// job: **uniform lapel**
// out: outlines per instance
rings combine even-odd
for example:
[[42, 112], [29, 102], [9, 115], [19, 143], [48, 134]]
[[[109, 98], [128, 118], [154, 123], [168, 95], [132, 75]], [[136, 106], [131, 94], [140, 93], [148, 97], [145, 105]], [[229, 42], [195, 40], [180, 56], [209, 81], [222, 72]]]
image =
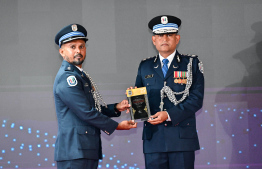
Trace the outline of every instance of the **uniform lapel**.
[[154, 67], [153, 68], [162, 79], [164, 79], [164, 75], [163, 74], [161, 65], [160, 61], [159, 56], [157, 56], [156, 60], [155, 60], [153, 65]]
[[179, 67], [177, 59], [177, 56], [179, 56], [179, 54], [176, 50], [176, 53], [174, 57], [172, 62], [171, 63], [165, 78], [166, 79], [170, 76], [174, 74], [174, 70], [175, 72]]

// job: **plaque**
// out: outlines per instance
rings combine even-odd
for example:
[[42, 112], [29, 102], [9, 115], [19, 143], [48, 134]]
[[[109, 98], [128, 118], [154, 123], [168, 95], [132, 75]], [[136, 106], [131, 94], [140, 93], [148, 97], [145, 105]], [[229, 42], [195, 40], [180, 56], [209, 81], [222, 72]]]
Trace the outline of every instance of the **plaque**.
[[130, 105], [131, 105], [130, 110], [131, 120], [145, 121], [146, 120], [151, 116], [150, 111], [149, 104], [148, 100], [146, 87], [142, 87], [140, 88], [130, 89], [126, 91], [128, 100]]

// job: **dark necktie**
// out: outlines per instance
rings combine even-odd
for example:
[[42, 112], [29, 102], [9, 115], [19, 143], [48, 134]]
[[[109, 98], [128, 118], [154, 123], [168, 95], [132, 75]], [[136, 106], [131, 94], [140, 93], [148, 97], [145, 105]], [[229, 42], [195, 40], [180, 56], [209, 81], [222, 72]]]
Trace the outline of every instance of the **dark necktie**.
[[168, 59], [164, 59], [162, 60], [163, 64], [162, 71], [163, 71], [164, 77], [165, 77], [168, 70], [168, 66], [167, 65], [169, 61]]

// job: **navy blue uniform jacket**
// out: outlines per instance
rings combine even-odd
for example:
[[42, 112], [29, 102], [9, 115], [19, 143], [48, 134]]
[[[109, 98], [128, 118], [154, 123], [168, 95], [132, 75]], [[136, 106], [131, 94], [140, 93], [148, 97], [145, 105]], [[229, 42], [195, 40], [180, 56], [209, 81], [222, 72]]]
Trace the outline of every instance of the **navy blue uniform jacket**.
[[[55, 79], [53, 88], [58, 124], [58, 134], [55, 146], [55, 153], [54, 155], [55, 161], [59, 161], [77, 159], [81, 158], [94, 159], [101, 159], [102, 157], [100, 130], [104, 131], [105, 133], [109, 135], [118, 127], [118, 123], [108, 117], [116, 117], [120, 115], [120, 113], [115, 113], [113, 104], [108, 106], [108, 108], [102, 107], [102, 113], [98, 112], [95, 108], [95, 103], [91, 91], [92, 88], [89, 79], [75, 66], [65, 61], [63, 61]], [[74, 76], [77, 82], [75, 86], [70, 86], [66, 79], [70, 76]]]
[[[148, 122], [144, 122], [143, 135], [142, 137], [143, 141], [143, 149], [144, 153], [166, 152], [183, 151], [194, 151], [199, 149], [199, 142], [196, 127], [196, 120], [195, 113], [202, 107], [204, 94], [204, 77], [200, 70], [198, 65], [199, 61], [197, 57], [193, 57], [192, 67], [193, 81], [189, 92], [189, 96], [182, 102], [175, 106], [167, 97], [164, 97], [164, 109], [168, 112], [171, 119], [171, 123], [166, 121], [157, 125], [152, 125]], [[141, 62], [139, 66], [135, 85], [138, 87], [147, 87], [147, 92], [151, 114], [154, 114], [160, 110], [159, 106], [161, 101], [160, 92], [164, 85], [164, 81], [174, 92], [180, 92], [184, 90], [186, 85], [182, 85], [174, 82], [174, 71], [187, 71], [187, 66], [191, 56], [182, 55], [177, 52], [168, 70], [166, 77], [164, 78], [159, 57], [152, 57]], [[175, 97], [179, 100], [183, 95]], [[178, 55], [180, 59], [179, 63], [177, 59]]]

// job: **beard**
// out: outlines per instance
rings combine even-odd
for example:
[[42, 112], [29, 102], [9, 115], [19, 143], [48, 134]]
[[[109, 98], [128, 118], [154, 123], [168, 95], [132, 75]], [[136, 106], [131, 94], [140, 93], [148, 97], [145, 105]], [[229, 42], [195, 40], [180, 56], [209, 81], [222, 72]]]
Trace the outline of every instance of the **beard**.
[[[74, 59], [77, 57], [81, 57], [76, 60], [71, 61], [73, 62], [69, 62], [74, 65], [75, 65], [79, 66], [77, 65], [83, 65], [81, 64], [85, 61], [83, 60], [85, 59], [81, 60], [83, 57], [83, 55], [82, 54], [78, 54], [74, 56]], [[68, 58], [65, 60], [69, 60], [69, 58]]]

